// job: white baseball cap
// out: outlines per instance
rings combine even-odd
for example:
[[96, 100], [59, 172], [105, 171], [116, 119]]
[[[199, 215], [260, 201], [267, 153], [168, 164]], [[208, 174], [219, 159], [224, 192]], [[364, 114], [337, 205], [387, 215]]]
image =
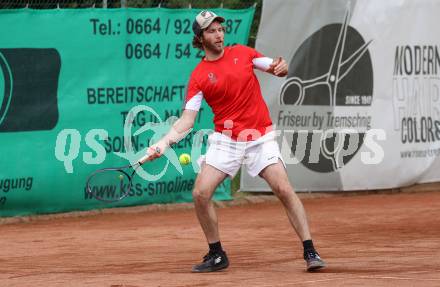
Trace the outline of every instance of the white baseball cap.
[[224, 18], [217, 15], [214, 12], [205, 10], [199, 13], [196, 17], [193, 23], [192, 29], [193, 29], [194, 34], [199, 35], [200, 35], [203, 30], [204, 29], [205, 29], [215, 20], [219, 21], [221, 23], [225, 21], [225, 19]]

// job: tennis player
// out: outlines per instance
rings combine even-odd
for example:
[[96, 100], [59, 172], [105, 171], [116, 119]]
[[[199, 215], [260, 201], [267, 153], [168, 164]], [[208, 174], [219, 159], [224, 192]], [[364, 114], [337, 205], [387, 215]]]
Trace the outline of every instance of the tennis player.
[[[276, 141], [268, 108], [262, 96], [258, 80], [253, 69], [258, 69], [279, 77], [285, 77], [289, 71], [285, 60], [281, 58], [273, 59], [266, 57], [252, 48], [240, 45], [224, 47], [225, 28], [221, 24], [226, 20], [210, 11], [202, 11], [196, 17], [192, 27], [194, 34], [192, 45], [196, 48], [202, 49], [206, 54], [193, 71], [189, 80], [184, 108], [181, 116], [164, 137], [148, 149], [146, 160], [151, 160], [163, 154], [166, 149], [183, 138], [193, 126], [203, 99], [208, 103], [214, 114], [215, 133], [211, 134], [208, 139], [209, 147], [205, 156], [201, 160], [201, 170], [196, 179], [193, 195], [196, 213], [209, 245], [209, 251], [201, 263], [193, 266], [192, 272], [210, 272], [224, 269], [229, 266], [229, 261], [220, 241], [217, 215], [211, 199], [216, 188], [227, 176], [234, 177], [242, 164], [246, 166], [248, 173], [254, 177], [258, 175], [265, 180], [282, 203], [292, 226], [303, 243], [307, 271], [316, 270], [326, 266], [313, 245], [304, 208], [289, 182], [285, 167]], [[159, 154], [154, 151], [158, 148], [161, 152]]]

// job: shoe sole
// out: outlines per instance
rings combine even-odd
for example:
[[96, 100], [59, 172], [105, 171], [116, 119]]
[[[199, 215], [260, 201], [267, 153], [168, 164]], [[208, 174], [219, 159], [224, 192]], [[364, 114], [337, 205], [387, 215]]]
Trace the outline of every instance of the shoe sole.
[[227, 265], [219, 266], [211, 268], [210, 268], [203, 270], [192, 269], [191, 272], [194, 273], [206, 273], [219, 271], [225, 269], [230, 265], [228, 263]]
[[315, 262], [311, 264], [312, 265], [307, 266], [307, 271], [310, 272], [316, 271], [325, 267], [326, 267], [326, 264], [323, 262]]

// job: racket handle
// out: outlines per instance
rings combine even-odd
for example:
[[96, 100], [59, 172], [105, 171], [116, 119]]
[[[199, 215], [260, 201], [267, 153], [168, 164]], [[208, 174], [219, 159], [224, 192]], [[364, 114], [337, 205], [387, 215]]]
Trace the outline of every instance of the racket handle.
[[[153, 156], [154, 154], [149, 154], [147, 151], [147, 154], [141, 158], [138, 162], [140, 164], [142, 164], [155, 158], [160, 156], [161, 152], [161, 149], [158, 147], [157, 146], [154, 150], [154, 153], [157, 155]], [[152, 150], [152, 148], [149, 148], [148, 151]]]

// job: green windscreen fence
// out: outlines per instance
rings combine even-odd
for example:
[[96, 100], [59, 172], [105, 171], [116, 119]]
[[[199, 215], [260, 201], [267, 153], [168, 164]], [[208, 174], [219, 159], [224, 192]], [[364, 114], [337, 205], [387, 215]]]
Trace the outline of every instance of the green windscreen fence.
[[[158, 203], [188, 202], [192, 200], [191, 195], [198, 166], [195, 161], [204, 153], [208, 130], [212, 129], [212, 112], [205, 102], [198, 115], [194, 129], [166, 156], [143, 166], [147, 179], [137, 176], [129, 196], [121, 201], [110, 204], [97, 201], [86, 192], [85, 185], [88, 174], [99, 168], [125, 165], [141, 155], [148, 145], [162, 136], [176, 118], [180, 116], [190, 73], [204, 55], [192, 46], [192, 21], [199, 10], [153, 8], [149, 9], [120, 9], [36, 10], [28, 9], [0, 11], [0, 79], [0, 216], [11, 216]], [[255, 8], [240, 10], [212, 9], [225, 18], [225, 45], [238, 43], [246, 44]], [[230, 200], [230, 182], [226, 181], [216, 191], [215, 200]], [[193, 154], [192, 163], [184, 166], [178, 164], [177, 157], [183, 153]]]

